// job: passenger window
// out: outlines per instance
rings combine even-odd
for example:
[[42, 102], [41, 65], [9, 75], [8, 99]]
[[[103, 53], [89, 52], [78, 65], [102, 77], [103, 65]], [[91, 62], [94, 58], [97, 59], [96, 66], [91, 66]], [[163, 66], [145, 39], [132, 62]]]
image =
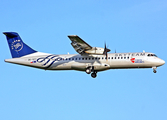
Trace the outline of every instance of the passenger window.
[[129, 59], [129, 57], [126, 58]]
[[116, 57], [115, 58], [116, 60]]
[[81, 58], [78, 59], [81, 60]]
[[110, 57], [107, 58], [110, 59]]
[[126, 57], [123, 58], [126, 59]]
[[87, 60], [87, 58], [84, 59]]
[[113, 57], [110, 58], [113, 59]]
[[71, 60], [71, 58], [68, 59]]
[[94, 60], [94, 57], [92, 57], [92, 60]]
[[123, 59], [123, 57], [120, 58]]
[[77, 61], [77, 58], [76, 59]]
[[119, 57], [118, 58], [119, 60]]
[[84, 60], [84, 58], [81, 59]]

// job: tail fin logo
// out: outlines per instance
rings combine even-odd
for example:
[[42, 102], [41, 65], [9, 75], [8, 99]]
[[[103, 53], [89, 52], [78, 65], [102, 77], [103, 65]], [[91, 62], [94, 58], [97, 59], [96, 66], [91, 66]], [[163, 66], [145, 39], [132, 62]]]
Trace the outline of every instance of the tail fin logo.
[[22, 44], [21, 40], [14, 40], [11, 45], [12, 50], [19, 51], [21, 51], [23, 47], [23, 42]]

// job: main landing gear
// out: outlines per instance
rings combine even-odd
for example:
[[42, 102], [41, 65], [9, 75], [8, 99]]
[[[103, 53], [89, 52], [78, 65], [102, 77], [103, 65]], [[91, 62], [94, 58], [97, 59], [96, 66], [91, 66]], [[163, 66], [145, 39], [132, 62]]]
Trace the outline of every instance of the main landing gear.
[[[97, 71], [94, 70], [94, 66], [89, 66], [89, 67], [87, 67], [85, 71], [87, 74], [90, 74], [91, 73], [91, 77], [96, 78], [97, 77]], [[92, 73], [91, 72], [92, 72]]]
[[94, 71], [91, 75], [91, 77], [96, 78], [97, 76], [97, 72]]
[[157, 67], [151, 67], [153, 68], [153, 72], [156, 73], [157, 73], [157, 69], [156, 71]]

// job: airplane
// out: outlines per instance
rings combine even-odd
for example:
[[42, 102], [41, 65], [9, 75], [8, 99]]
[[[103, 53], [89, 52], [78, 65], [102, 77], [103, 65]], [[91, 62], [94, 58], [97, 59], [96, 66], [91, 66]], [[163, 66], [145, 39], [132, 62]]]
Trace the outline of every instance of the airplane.
[[104, 48], [96, 47], [92, 47], [78, 36], [76, 35], [70, 35], [67, 37], [71, 40], [71, 44], [75, 51], [79, 53], [80, 54], [66, 54], [62, 55], [58, 54], [51, 54], [39, 52], [33, 49], [24, 43], [17, 32], [3, 32], [4, 35], [6, 35], [7, 40], [12, 57], [12, 59], [5, 59], [5, 62], [22, 65], [41, 69], [48, 70], [72, 70], [83, 71], [90, 75], [90, 72], [93, 78], [96, 78], [97, 74], [97, 72], [103, 71], [111, 69], [120, 69], [141, 68], [152, 68], [154, 73], [158, 72], [157, 71], [156, 68], [165, 64], [165, 61], [159, 58], [153, 53], [142, 51], [144, 52], [124, 53], [107, 53], [111, 50], [106, 47], [106, 43]]

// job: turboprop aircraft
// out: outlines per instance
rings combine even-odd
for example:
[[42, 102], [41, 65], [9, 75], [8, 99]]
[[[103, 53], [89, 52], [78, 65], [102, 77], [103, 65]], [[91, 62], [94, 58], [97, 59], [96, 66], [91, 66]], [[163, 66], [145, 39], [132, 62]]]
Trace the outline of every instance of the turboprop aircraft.
[[3, 32], [6, 36], [12, 57], [12, 59], [5, 59], [5, 63], [6, 62], [22, 65], [41, 69], [48, 70], [73, 70], [84, 71], [88, 74], [91, 74], [94, 79], [97, 75], [97, 72], [103, 71], [111, 69], [120, 69], [141, 68], [152, 68], [154, 73], [158, 72], [156, 71], [157, 67], [161, 66], [166, 63], [165, 62], [165, 61], [159, 58], [153, 53], [142, 51], [144, 52], [126, 53], [107, 53], [111, 51], [106, 46], [106, 44], [104, 48], [97, 47], [93, 47], [88, 44], [79, 37], [76, 35], [70, 35], [68, 36], [71, 41], [71, 43], [72, 47], [80, 54], [66, 54], [62, 55], [58, 54], [51, 54], [39, 52], [31, 48], [23, 42], [18, 33], [14, 32]]

